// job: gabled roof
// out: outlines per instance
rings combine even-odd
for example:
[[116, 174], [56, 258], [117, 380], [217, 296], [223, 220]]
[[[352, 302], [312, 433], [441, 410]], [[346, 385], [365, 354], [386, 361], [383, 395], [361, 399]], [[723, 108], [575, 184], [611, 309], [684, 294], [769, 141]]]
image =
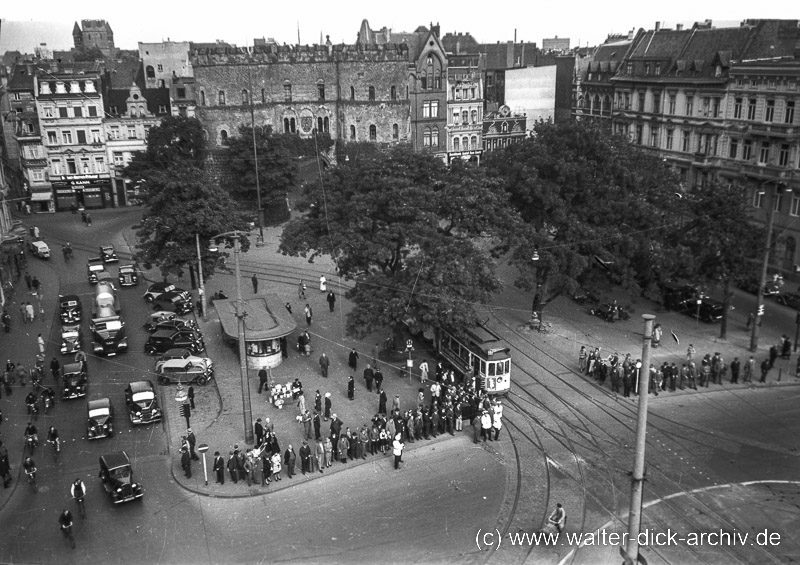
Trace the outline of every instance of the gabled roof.
[[25, 64], [18, 64], [14, 66], [9, 79], [7, 87], [9, 91], [15, 90], [16, 91], [28, 90], [33, 91], [34, 89], [34, 74], [29, 66]]
[[441, 39], [442, 44], [447, 53], [478, 53], [480, 45], [468, 32], [463, 34], [461, 33], [456, 34], [452, 33], [445, 34]]

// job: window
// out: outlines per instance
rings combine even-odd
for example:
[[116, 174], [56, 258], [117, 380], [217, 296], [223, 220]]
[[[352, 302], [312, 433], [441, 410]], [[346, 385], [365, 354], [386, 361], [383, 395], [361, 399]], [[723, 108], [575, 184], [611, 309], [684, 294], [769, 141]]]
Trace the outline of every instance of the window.
[[661, 63], [655, 63], [655, 76], [660, 76], [661, 72]]
[[633, 74], [633, 64], [632, 62], [628, 62], [626, 65], [626, 74], [631, 75]]
[[427, 74], [425, 73], [424, 72], [420, 78], [420, 88], [423, 90], [427, 89]]
[[435, 80], [435, 89], [437, 90], [441, 90], [441, 81], [442, 83], [441, 71], [438, 72], [440, 73], [436, 75]]
[[773, 199], [773, 210], [776, 212], [780, 212], [780, 211], [782, 207], [783, 193], [778, 192]]
[[318, 94], [318, 98], [321, 102], [325, 100], [325, 87], [324, 83], [319, 83], [317, 84]]
[[461, 124], [464, 125], [468, 125], [469, 121], [469, 114], [467, 110], [463, 110], [461, 113]]
[[368, 100], [371, 101], [375, 101], [375, 90], [374, 86], [369, 86], [368, 91]]
[[694, 100], [693, 96], [687, 96], [686, 101], [686, 116], [692, 117], [693, 113], [693, 104]]
[[77, 139], [77, 143], [83, 145], [87, 144], [86, 132], [83, 130], [78, 130], [76, 131]]
[[432, 143], [432, 133], [430, 128], [425, 128], [424, 132], [423, 133], [423, 147], [431, 147]]
[[649, 76], [651, 71], [651, 67], [650, 63], [645, 63], [644, 68], [644, 74], [645, 76]]
[[640, 91], [639, 93], [638, 91], [638, 111], [640, 112], [644, 112], [645, 110], [645, 98], [646, 94], [644, 91]]
[[261, 102], [262, 104], [266, 104], [266, 93], [264, 88], [262, 88], [261, 91]]
[[115, 166], [123, 166], [124, 164], [124, 156], [122, 152], [114, 152], [113, 157]]
[[73, 142], [72, 132], [70, 131], [63, 131], [62, 134], [62, 139], [64, 144], [72, 144]]
[[55, 131], [48, 131], [47, 134], [48, 141], [48, 145], [57, 145], [58, 143], [57, 139], [57, 135]]
[[353, 86], [351, 86], [350, 89], [350, 100], [355, 100], [355, 90]]
[[752, 152], [753, 144], [752, 140], [745, 140], [742, 147], [742, 160], [748, 161], [752, 159]]
[[733, 159], [737, 158], [739, 142], [737, 138], [733, 138], [730, 140], [729, 151], [729, 158]]
[[764, 119], [765, 122], [770, 122], [774, 121], [775, 105], [775, 100], [767, 100], [766, 103]]
[[794, 120], [794, 115], [795, 101], [787, 101], [784, 112], [784, 123], [788, 124], [792, 124]]
[[781, 144], [779, 152], [779, 157], [778, 161], [779, 166], [783, 167], [787, 167], [789, 164], [790, 150], [790, 146], [787, 144]]
[[44, 117], [49, 118], [55, 117], [54, 116], [53, 108], [49, 106], [47, 106], [43, 108], [44, 112]]
[[351, 141], [355, 141], [356, 139], [356, 129], [354, 125], [351, 125], [349, 129], [350, 129], [350, 139]]
[[205, 92], [201, 90], [200, 94], [200, 98], [201, 106], [206, 106], [206, 99]]
[[374, 124], [369, 126], [369, 142], [373, 142], [377, 141], [377, 129], [375, 125]]
[[83, 174], [87, 174], [91, 173], [90, 167], [90, 163], [88, 158], [81, 158], [81, 173]]
[[296, 119], [293, 117], [285, 117], [284, 120], [284, 133], [292, 133], [292, 134], [296, 133]]
[[45, 179], [44, 171], [41, 169], [33, 169], [32, 172], [32, 180], [35, 181], [44, 181]]
[[246, 89], [242, 89], [241, 94], [241, 101], [242, 105], [247, 105], [249, 104], [248, 97], [248, 92]]
[[653, 92], [653, 113], [660, 114], [661, 112], [661, 92]]
[[734, 119], [742, 119], [742, 114], [743, 98], [737, 96], [734, 103]]
[[66, 107], [59, 107], [58, 109], [60, 118], [67, 118], [68, 116], [68, 111]]
[[176, 97], [181, 99], [186, 98], [186, 88], [184, 87], [179, 87], [177, 88], [176, 89]]
[[702, 115], [706, 117], [710, 116], [711, 110], [711, 102], [710, 97], [704, 97], [701, 99], [702, 107]]
[[77, 168], [75, 160], [73, 158], [69, 158], [66, 160], [67, 168], [67, 174], [77, 174]]
[[224, 130], [220, 130], [219, 139], [219, 145], [225, 145], [226, 142], [228, 138], [228, 134], [227, 130], [222, 129]]
[[660, 128], [657, 126], [651, 126], [650, 131], [650, 146], [654, 147], [658, 147], [659, 131]]
[[157, 67], [158, 72], [163, 72], [163, 66], [162, 64], [158, 64]]
[[55, 159], [51, 161], [51, 174], [56, 175], [61, 175], [62, 173], [61, 162], [62, 161]]
[[399, 128], [398, 124], [393, 124], [392, 127], [392, 137], [395, 141], [399, 139]]
[[753, 206], [757, 208], [764, 208], [764, 191], [760, 190], [754, 190]]
[[769, 160], [770, 148], [770, 143], [767, 141], [762, 141], [759, 147], [758, 163], [762, 164], [766, 164]]
[[218, 105], [222, 106], [226, 104], [225, 97], [225, 92], [223, 91], [219, 91], [218, 94]]
[[691, 147], [691, 131], [683, 131], [682, 136], [682, 152], [689, 152]]
[[396, 88], [395, 86], [391, 86], [390, 91], [390, 96], [391, 100], [395, 100], [397, 99], [397, 95]]
[[674, 129], [669, 127], [666, 131], [666, 147], [664, 147], [668, 150], [672, 150], [673, 146], [674, 134]]
[[631, 108], [631, 96], [629, 92], [625, 92], [624, 95], [624, 109], [626, 110], [630, 110]]
[[747, 120], [755, 120], [757, 100], [755, 99], [748, 99]]
[[800, 216], [800, 196], [793, 194], [790, 205], [790, 216]]
[[438, 127], [433, 127], [431, 131], [431, 145], [434, 149], [439, 147], [439, 131]]
[[155, 70], [153, 66], [149, 64], [146, 68], [146, 77], [149, 78], [155, 78]]
[[712, 117], [717, 118], [720, 116], [720, 109], [721, 99], [715, 96], [712, 100]]
[[470, 148], [471, 150], [475, 150], [479, 147], [476, 146], [478, 145], [477, 136], [471, 136], [470, 141]]
[[642, 145], [643, 141], [643, 125], [641, 124], [637, 124], [636, 127], [636, 144], [641, 145]]
[[456, 151], [460, 151], [460, 140], [458, 137], [454, 137], [453, 142], [453, 150]]
[[100, 156], [96, 157], [95, 158], [95, 172], [100, 173], [106, 172], [105, 171], [105, 162], [104, 157]]
[[135, 126], [128, 126], [127, 129], [127, 138], [130, 139], [136, 139], [136, 130]]
[[438, 100], [432, 101], [423, 101], [423, 118], [438, 118]]
[[97, 117], [97, 107], [92, 105], [91, 105], [87, 107], [89, 117]]
[[83, 113], [82, 112], [82, 107], [73, 107], [74, 117], [82, 117]]
[[478, 113], [476, 109], [473, 109], [471, 112], [471, 123], [473, 124], [477, 124], [477, 119]]

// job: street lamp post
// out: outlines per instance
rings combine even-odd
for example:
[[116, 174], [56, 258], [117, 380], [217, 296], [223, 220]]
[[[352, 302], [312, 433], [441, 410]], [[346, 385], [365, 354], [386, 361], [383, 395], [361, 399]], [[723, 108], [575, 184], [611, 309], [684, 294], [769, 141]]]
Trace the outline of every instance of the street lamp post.
[[263, 213], [260, 194], [260, 180], [258, 166], [258, 158], [254, 116], [254, 108], [252, 82], [249, 66], [248, 68], [248, 81], [250, 89], [249, 98], [249, 105], [251, 121], [251, 127], [254, 159], [257, 202], [258, 215], [259, 235], [257, 244], [264, 245], [264, 228]]
[[628, 521], [628, 542], [625, 550], [619, 549], [623, 555], [625, 565], [635, 565], [638, 561], [639, 548], [638, 537], [641, 527], [642, 499], [643, 495], [645, 460], [648, 390], [648, 385], [650, 373], [650, 350], [655, 316], [650, 314], [643, 314], [644, 328], [642, 351], [642, 361], [638, 382], [639, 390], [638, 415], [635, 458], [632, 476], [632, 486], [630, 506]]
[[253, 443], [252, 411], [248, 375], [246, 352], [245, 346], [244, 305], [242, 297], [240, 265], [239, 257], [240, 249], [240, 240], [245, 234], [237, 230], [220, 234], [210, 239], [215, 240], [221, 238], [233, 238], [234, 248], [236, 294], [236, 316], [238, 323], [238, 339], [240, 363], [240, 375], [242, 395], [245, 443]]
[[207, 321], [207, 303], [204, 282], [202, 264], [202, 257], [201, 253], [199, 233], [196, 233], [196, 242], [198, 265], [199, 292], [201, 303], [201, 314], [204, 321]]

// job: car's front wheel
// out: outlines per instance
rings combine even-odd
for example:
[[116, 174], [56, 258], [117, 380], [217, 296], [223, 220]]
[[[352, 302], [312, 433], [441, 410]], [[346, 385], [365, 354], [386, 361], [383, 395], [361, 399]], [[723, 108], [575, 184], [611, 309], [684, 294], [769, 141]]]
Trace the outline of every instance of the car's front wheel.
[[203, 376], [202, 376], [197, 379], [197, 383], [202, 386], [206, 385], [208, 381], [207, 377]]
[[161, 375], [163, 376], [159, 376], [158, 380], [161, 385], [168, 385], [170, 384], [170, 380], [168, 377]]
[[148, 294], [148, 295], [145, 296], [145, 300], [150, 303], [151, 303], [154, 301], [154, 297], [153, 296]]

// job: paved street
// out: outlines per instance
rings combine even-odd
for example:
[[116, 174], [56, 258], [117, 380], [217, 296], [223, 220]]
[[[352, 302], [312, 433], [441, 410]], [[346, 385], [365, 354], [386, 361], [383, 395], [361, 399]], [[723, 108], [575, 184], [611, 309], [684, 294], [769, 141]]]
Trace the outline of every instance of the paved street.
[[[71, 480], [80, 475], [90, 488], [87, 521], [78, 523], [74, 559], [119, 562], [249, 562], [280, 559], [301, 562], [428, 562], [557, 563], [561, 558], [576, 563], [619, 563], [616, 548], [567, 545], [477, 550], [477, 531], [537, 531], [556, 501], [563, 501], [570, 515], [566, 532], [625, 531], [636, 400], [620, 398], [574, 371], [580, 344], [639, 356], [642, 314], [650, 308], [637, 302], [632, 320], [610, 324], [585, 313], [586, 307], [561, 298], [546, 309], [551, 331], [541, 334], [526, 327], [530, 298], [510, 285], [488, 310], [492, 325], [513, 345], [514, 390], [507, 400], [503, 441], [475, 447], [468, 424], [463, 433], [408, 445], [401, 471], [393, 471], [390, 456], [369, 456], [363, 462], [339, 463], [322, 474], [300, 475], [266, 487], [204, 483], [201, 464], [195, 463], [191, 480], [183, 476], [176, 451], [186, 423], [178, 416], [173, 387], [158, 387], [167, 416], [162, 425], [131, 427], [125, 413], [122, 388], [152, 371], [153, 359], [143, 353], [147, 309], [142, 298], [147, 283], [121, 292], [131, 351], [115, 359], [89, 359], [90, 397], [109, 396], [117, 408], [118, 434], [91, 444], [85, 438], [85, 400], [59, 402], [54, 411], [37, 422], [41, 434], [49, 423], [58, 426], [66, 448], [57, 464], [39, 447], [40, 492], [34, 496], [18, 484], [24, 419], [21, 388], [0, 402], [4, 417], [0, 435], [11, 453], [15, 479], [12, 489], [0, 490], [0, 561], [62, 562], [66, 548], [54, 536], [58, 511], [70, 504], [66, 493]], [[743, 550], [687, 549], [685, 545], [647, 550], [650, 563], [783, 562], [798, 551], [788, 533], [796, 530], [798, 490], [791, 482], [797, 477], [797, 388], [793, 358], [778, 361], [766, 385], [715, 385], [700, 391], [664, 392], [651, 399], [645, 522], [653, 528], [671, 526], [685, 532], [716, 528], [753, 532], [766, 529], [784, 534], [782, 545]], [[368, 393], [357, 374], [356, 400], [346, 398], [347, 354], [352, 347], [361, 352], [359, 374], [383, 335], [356, 342], [342, 332], [348, 304], [330, 263], [283, 257], [276, 253], [278, 230], [267, 229], [266, 245], [242, 256], [244, 298], [254, 295], [248, 279], [254, 272], [260, 279], [259, 294], [270, 292], [291, 303], [299, 329], [306, 326], [295, 288], [300, 277], [308, 282], [307, 296], [315, 314], [310, 331], [315, 349], [310, 358], [292, 354], [273, 374], [278, 383], [301, 378], [311, 407], [314, 391], [331, 392], [334, 410], [351, 428], [369, 420], [377, 409], [377, 395]], [[48, 336], [47, 360], [56, 354], [59, 327], [53, 316], [57, 291], [81, 294], [86, 313], [93, 293], [85, 278], [85, 263], [99, 244], [113, 243], [126, 262], [137, 210], [108, 210], [96, 212], [92, 229], [70, 214], [32, 217], [55, 252], [50, 262], [30, 260], [30, 271], [45, 283], [45, 319], [26, 327], [13, 307], [13, 331], [0, 342], [5, 357], [33, 360], [36, 332]], [[244, 445], [240, 382], [236, 349], [224, 343], [216, 313], [211, 308], [207, 321], [199, 320], [217, 370], [215, 383], [194, 387], [197, 407], [191, 422], [199, 441], [225, 453], [235, 444]], [[744, 322], [754, 298], [739, 294], [726, 341], [716, 339], [719, 328], [679, 314], [655, 311], [666, 332], [661, 348], [653, 351], [654, 362], [681, 361], [688, 343], [694, 343], [699, 355], [720, 351], [727, 361], [747, 355]], [[141, 502], [114, 509], [104, 498], [96, 477], [98, 455], [118, 449], [127, 450], [147, 494]], [[257, 393], [258, 379], [253, 371], [249, 378], [254, 417], [272, 418], [281, 443], [298, 446], [303, 434], [293, 406], [278, 410]], [[758, 360], [782, 333], [793, 335], [794, 311], [768, 303]], [[384, 366], [387, 395], [400, 394], [402, 409], [414, 405], [419, 382], [400, 379], [394, 368]], [[315, 281], [325, 273], [338, 297], [336, 312], [330, 313]], [[217, 274], [206, 288], [235, 296], [235, 282], [230, 274]], [[77, 249], [75, 261], [64, 266], [59, 246], [69, 240]], [[317, 361], [322, 350], [331, 358], [330, 379], [321, 378]], [[429, 344], [415, 341], [415, 358], [434, 358]]]

